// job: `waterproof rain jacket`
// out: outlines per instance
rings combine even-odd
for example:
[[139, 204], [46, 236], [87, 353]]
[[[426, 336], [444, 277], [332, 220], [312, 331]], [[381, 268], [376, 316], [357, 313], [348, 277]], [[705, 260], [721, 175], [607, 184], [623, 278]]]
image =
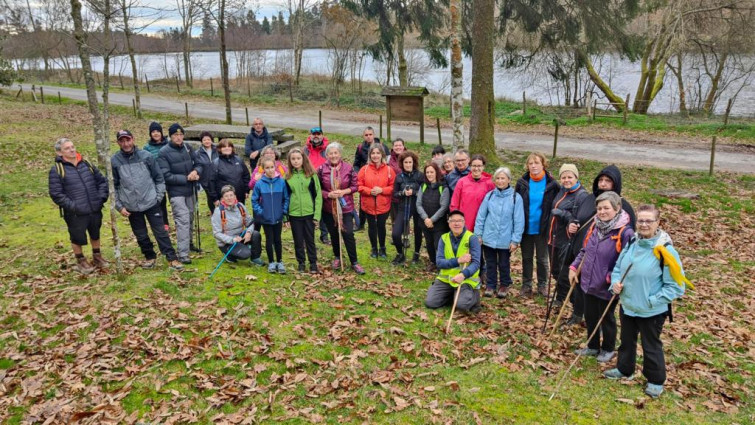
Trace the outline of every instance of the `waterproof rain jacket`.
[[450, 205], [450, 211], [459, 210], [464, 213], [466, 226], [469, 231], [474, 232], [475, 230], [474, 226], [479, 208], [486, 194], [495, 188], [491, 178], [490, 174], [483, 172], [479, 180], [475, 180], [470, 173], [459, 180], [453, 193]]
[[320, 220], [323, 200], [321, 194], [321, 186], [318, 176], [314, 174], [308, 178], [302, 170], [292, 170], [289, 177], [286, 181], [290, 195], [288, 216], [295, 217], [304, 217], [312, 215], [314, 220]]
[[287, 186], [285, 180], [280, 177], [276, 177], [270, 178], [264, 175], [255, 187], [252, 193], [252, 204], [256, 221], [262, 224], [276, 224], [283, 221], [288, 213], [290, 200]]
[[[328, 197], [331, 190], [340, 190], [348, 188], [351, 190], [351, 194], [343, 196], [345, 203], [341, 210], [344, 214], [354, 211], [355, 207], [353, 194], [358, 191], [357, 175], [351, 165], [342, 160], [338, 165], [334, 166], [328, 161], [316, 170], [321, 183], [323, 202], [323, 210], [330, 214], [334, 214], [333, 207], [333, 200]], [[334, 187], [334, 182], [338, 182]]]
[[481, 239], [484, 246], [497, 249], [509, 249], [511, 243], [520, 245], [524, 228], [524, 214], [522, 198], [510, 186], [503, 190], [496, 188], [489, 192], [483, 200], [476, 217], [474, 232]]
[[307, 156], [312, 166], [315, 170], [321, 166], [326, 160], [325, 151], [329, 143], [327, 137], [323, 137], [322, 142], [316, 146], [312, 143], [312, 139], [310, 135], [306, 142], [304, 152]]
[[163, 174], [151, 154], [134, 146], [132, 152], [128, 153], [119, 150], [111, 159], [115, 192], [116, 208], [119, 212], [124, 208], [130, 212], [144, 212], [163, 200], [166, 191]]
[[[391, 200], [393, 192], [396, 175], [393, 169], [388, 165], [382, 162], [377, 166], [372, 161], [359, 171], [357, 179], [361, 202], [361, 207], [367, 214], [374, 215], [379, 215], [389, 212], [391, 207]], [[375, 187], [381, 187], [383, 191], [379, 194], [374, 196], [369, 192]]]

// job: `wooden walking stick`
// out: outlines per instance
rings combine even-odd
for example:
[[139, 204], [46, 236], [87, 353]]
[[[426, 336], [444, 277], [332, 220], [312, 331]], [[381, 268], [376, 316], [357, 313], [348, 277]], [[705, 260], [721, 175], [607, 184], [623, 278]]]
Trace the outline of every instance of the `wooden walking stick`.
[[[602, 322], [610, 308], [617, 295], [614, 293], [609, 301], [607, 306], [596, 325], [593, 331], [588, 338], [582, 349], [586, 348], [589, 343], [589, 341], [593, 338], [600, 328]], [[577, 354], [577, 355], [563, 375], [559, 381], [554, 391], [550, 397], [548, 401], [552, 400], [560, 388], [564, 380], [569, 373], [572, 368], [577, 362], [581, 355], [581, 349]], [[632, 267], [634, 263], [630, 263], [620, 280], [623, 284], [625, 278]]]
[[[565, 310], [566, 304], [567, 303], [563, 303], [555, 320], [553, 326], [552, 330], [548, 337], [550, 339], [553, 335]], [[581, 270], [585, 260], [586, 254], [583, 257], [577, 270], [577, 275], [581, 274]], [[576, 285], [576, 284], [570, 286], [570, 288], [565, 299], [569, 300], [572, 293]]]
[[[447, 324], [445, 333], [448, 334], [450, 331], [451, 326], [460, 293], [461, 285], [462, 287], [463, 283], [460, 283], [457, 287], [457, 288], [450, 316], [448, 321]], [[462, 268], [459, 270], [464, 270], [466, 267], [468, 263], [464, 263], [466, 264], [462, 264]]]

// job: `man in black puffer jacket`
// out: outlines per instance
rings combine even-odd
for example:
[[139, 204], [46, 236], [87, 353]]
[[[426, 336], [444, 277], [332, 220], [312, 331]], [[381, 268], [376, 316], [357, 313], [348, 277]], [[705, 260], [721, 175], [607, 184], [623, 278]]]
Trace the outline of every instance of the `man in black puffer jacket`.
[[99, 269], [105, 269], [108, 264], [100, 252], [100, 230], [102, 222], [102, 208], [109, 196], [107, 179], [102, 175], [98, 169], [85, 160], [77, 153], [73, 142], [66, 138], [60, 138], [55, 144], [56, 157], [55, 163], [49, 172], [48, 180], [50, 197], [61, 209], [69, 231], [71, 245], [77, 261], [77, 270], [83, 274], [89, 274], [93, 272], [93, 268], [83, 254], [82, 246], [87, 244], [87, 232], [91, 240], [94, 265]]
[[191, 246], [194, 210], [197, 207], [195, 203], [195, 187], [203, 170], [202, 164], [197, 163], [195, 153], [188, 145], [184, 144], [184, 130], [177, 122], [169, 127], [170, 142], [160, 150], [158, 157], [158, 163], [164, 178], [173, 213], [176, 230], [177, 250], [180, 263], [191, 264], [189, 253]]

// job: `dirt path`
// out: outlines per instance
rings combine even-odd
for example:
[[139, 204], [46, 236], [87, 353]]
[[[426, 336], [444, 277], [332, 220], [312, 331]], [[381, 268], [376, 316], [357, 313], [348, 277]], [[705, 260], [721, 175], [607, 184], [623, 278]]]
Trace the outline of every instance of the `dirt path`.
[[[690, 146], [660, 137], [657, 141], [636, 138], [632, 140], [605, 140], [595, 137], [583, 138], [568, 136], [558, 138], [558, 155], [596, 160], [603, 162], [697, 170], [708, 170], [710, 161], [710, 147], [700, 146]], [[250, 117], [261, 117], [269, 127], [285, 127], [308, 130], [318, 122], [318, 110], [291, 110], [283, 108], [250, 108]], [[522, 151], [541, 151], [549, 155], [553, 148], [553, 136], [529, 133], [495, 132], [496, 144], [498, 148]], [[733, 145], [722, 145], [717, 150], [715, 160], [716, 169], [728, 171], [755, 174], [755, 151], [746, 147]], [[372, 118], [365, 114], [336, 111], [323, 111], [323, 126], [326, 132], [359, 135], [367, 124], [377, 128], [377, 123], [368, 121]], [[185, 112], [183, 99], [151, 95], [142, 96], [142, 110], [163, 112], [182, 116]], [[193, 116], [221, 120], [225, 119], [224, 106], [218, 102], [189, 101], [189, 113]], [[392, 125], [391, 136], [413, 141], [419, 140], [419, 127], [408, 125]], [[64, 87], [48, 87], [46, 91], [50, 94], [60, 91], [62, 96], [73, 99], [86, 100], [86, 90]], [[111, 104], [131, 107], [133, 98], [130, 94], [110, 93]], [[425, 127], [426, 142], [434, 144], [437, 140], [437, 129]], [[233, 117], [239, 122], [245, 122], [245, 112], [243, 108], [233, 108]], [[452, 137], [450, 129], [442, 129], [443, 143], [451, 143]], [[25, 85], [24, 89], [30, 89], [30, 85]]]

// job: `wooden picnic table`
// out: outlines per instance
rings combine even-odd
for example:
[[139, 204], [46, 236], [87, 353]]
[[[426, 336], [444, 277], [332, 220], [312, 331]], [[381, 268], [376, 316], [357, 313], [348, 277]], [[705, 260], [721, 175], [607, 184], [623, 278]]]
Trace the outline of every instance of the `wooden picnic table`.
[[[250, 131], [250, 127], [237, 125], [211, 124], [199, 124], [184, 128], [185, 135], [185, 139], [194, 147], [198, 146], [199, 136], [203, 131], [209, 131], [217, 141], [224, 138], [231, 139], [244, 140]], [[280, 152], [282, 158], [285, 158], [288, 152], [295, 147], [301, 147], [301, 142], [294, 140], [294, 136], [290, 134], [285, 134], [284, 130], [272, 130], [268, 129], [275, 146]], [[244, 146], [244, 142], [239, 143], [234, 143], [234, 149], [239, 157], [245, 157]]]

